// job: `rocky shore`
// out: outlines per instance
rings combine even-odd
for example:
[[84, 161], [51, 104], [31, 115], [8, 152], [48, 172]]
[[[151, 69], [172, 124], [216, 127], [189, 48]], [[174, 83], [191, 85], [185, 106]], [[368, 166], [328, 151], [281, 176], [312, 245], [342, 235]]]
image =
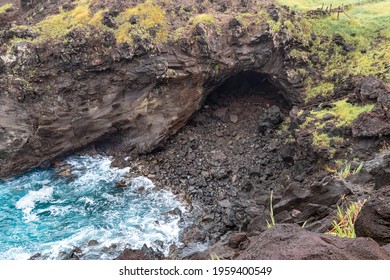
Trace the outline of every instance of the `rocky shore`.
[[[341, 57], [347, 59], [348, 53], [355, 51], [341, 35], [321, 36], [305, 31], [302, 14], [272, 1], [182, 1], [180, 8], [172, 1], [133, 1], [129, 7], [125, 0], [100, 1], [94, 4], [88, 0], [47, 2], [43, 1], [23, 1], [0, 15], [0, 178], [5, 179], [37, 167], [49, 167], [71, 154], [100, 154], [114, 157], [113, 167], [131, 167], [117, 187], [126, 187], [134, 177], [145, 176], [153, 180], [157, 188], [171, 190], [187, 208], [187, 213], [174, 213], [190, 224], [183, 232], [181, 238], [182, 246], [172, 246], [168, 257], [146, 247], [141, 250], [126, 249], [118, 259], [209, 259], [213, 255], [226, 259], [390, 259], [390, 202], [389, 189], [390, 181], [389, 124], [390, 92], [384, 75], [351, 75], [343, 81], [343, 73], [334, 73], [331, 94], [319, 86], [321, 93], [309, 99], [307, 95], [322, 78], [326, 60], [336, 60], [335, 51], [340, 49]], [[352, 201], [365, 201], [364, 205], [356, 221], [356, 240], [325, 235], [337, 218], [338, 207], [343, 210]], [[70, 21], [63, 34], [51, 33], [44, 26], [73, 18], [78, 9], [84, 11], [84, 21]], [[76, 248], [63, 258], [76, 260], [82, 252]], [[59, 165], [60, 176], [71, 176], [71, 169]], [[197, 244], [208, 248], [202, 252], [195, 250]]]

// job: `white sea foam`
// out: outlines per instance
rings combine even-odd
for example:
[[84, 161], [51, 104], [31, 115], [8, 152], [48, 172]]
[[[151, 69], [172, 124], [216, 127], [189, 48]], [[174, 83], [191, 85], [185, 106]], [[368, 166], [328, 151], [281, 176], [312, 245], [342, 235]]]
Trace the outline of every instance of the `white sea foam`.
[[[129, 169], [111, 168], [111, 159], [104, 157], [73, 157], [66, 161], [72, 168], [74, 179], [69, 181], [57, 176], [52, 177], [51, 171], [37, 171], [7, 184], [6, 190], [13, 191], [17, 185], [21, 186], [20, 190], [25, 192], [13, 205], [23, 213], [23, 219], [16, 220], [17, 226], [10, 226], [13, 235], [22, 238], [23, 246], [4, 246], [0, 255], [0, 259], [25, 259], [38, 252], [45, 258], [53, 259], [64, 258], [63, 252], [69, 253], [74, 247], [79, 247], [83, 251], [82, 259], [113, 259], [126, 247], [141, 249], [144, 244], [158, 249], [167, 255], [170, 244], [178, 243], [180, 230], [179, 217], [164, 214], [177, 207], [184, 211], [173, 194], [166, 191], [157, 191], [152, 181], [145, 177], [134, 177], [127, 188], [118, 188], [116, 184]], [[98, 244], [93, 246], [86, 246], [90, 240], [96, 240]], [[155, 244], [156, 239], [164, 243], [162, 247]], [[15, 242], [14, 238], [4, 237], [11, 242]], [[13, 193], [3, 193], [12, 197]], [[6, 211], [12, 210], [3, 205]], [[32, 224], [28, 221], [37, 221]]]
[[138, 189], [142, 187], [143, 188], [146, 190], [150, 190], [154, 188], [155, 186], [151, 180], [146, 177], [140, 176], [138, 177], [132, 178], [130, 184], [131, 182], [131, 188], [134, 189]]
[[23, 197], [16, 202], [15, 207], [18, 209], [22, 210], [24, 214], [24, 219], [27, 221], [33, 221], [38, 219], [38, 217], [30, 212], [35, 208], [36, 203], [41, 203], [48, 202], [52, 197], [54, 190], [54, 188], [50, 186], [45, 186], [43, 187], [37, 191], [30, 191]]

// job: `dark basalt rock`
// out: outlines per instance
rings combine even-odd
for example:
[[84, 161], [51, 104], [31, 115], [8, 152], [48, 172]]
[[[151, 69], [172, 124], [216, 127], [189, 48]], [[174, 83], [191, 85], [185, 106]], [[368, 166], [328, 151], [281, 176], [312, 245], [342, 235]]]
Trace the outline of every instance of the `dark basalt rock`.
[[377, 98], [377, 102], [375, 106], [371, 112], [365, 114], [361, 114], [354, 122], [352, 126], [352, 132], [354, 137], [364, 137], [383, 136], [390, 135], [390, 91], [384, 85], [381, 81], [375, 78], [371, 77], [367, 77], [362, 80], [360, 88], [359, 97], [361, 99], [372, 99]]
[[150, 260], [150, 259], [145, 252], [141, 250], [126, 249], [114, 260]]
[[359, 238], [353, 239], [333, 237], [329, 235], [310, 232], [303, 229], [296, 225], [277, 225], [257, 236], [250, 239], [250, 244], [247, 249], [240, 253], [236, 259], [255, 260], [263, 259], [280, 260], [350, 260], [390, 260], [390, 255], [373, 240], [370, 238]]
[[367, 76], [369, 77], [364, 77], [360, 82], [360, 87], [358, 96], [361, 101], [365, 101], [371, 99], [375, 99], [382, 95], [386, 94], [387, 90], [383, 82], [379, 79], [372, 76]]
[[128, 248], [124, 249], [121, 253], [115, 260], [161, 260], [165, 258], [163, 254], [162, 253], [151, 248], [145, 245], [144, 245], [141, 250], [136, 250]]
[[276, 128], [279, 124], [283, 122], [283, 116], [279, 108], [280, 107], [278, 107], [274, 105], [267, 110], [263, 117], [260, 121], [259, 126], [259, 133], [264, 134]]
[[[286, 223], [293, 223], [293, 222], [302, 224], [306, 221], [306, 228], [319, 232], [323, 232], [331, 225], [332, 220], [329, 216], [334, 210], [332, 207], [338, 203], [343, 195], [347, 195], [352, 192], [345, 186], [344, 182], [335, 180], [329, 176], [317, 179], [312, 177], [307, 178], [303, 183], [293, 182], [282, 193], [280, 201], [274, 204], [274, 208], [275, 218], [277, 222]], [[294, 215], [295, 211], [299, 211], [299, 215]]]
[[370, 198], [365, 204], [359, 214], [355, 223], [355, 231], [357, 236], [366, 237], [371, 237], [380, 244], [383, 245], [390, 243], [390, 186], [385, 186], [378, 190], [373, 193]]
[[373, 180], [375, 184], [375, 189], [379, 189], [384, 186], [389, 185], [390, 185], [390, 154], [387, 150], [385, 152], [377, 154], [374, 158], [366, 162], [364, 166], [364, 170], [370, 175], [373, 177]]
[[[237, 246], [234, 250], [227, 242], [221, 241], [209, 247], [206, 251], [194, 254], [188, 258], [193, 259], [210, 259], [212, 255], [216, 255], [223, 259], [256, 260], [355, 260], [390, 260], [390, 254], [376, 242], [370, 238], [364, 238], [360, 237], [355, 239], [341, 238], [325, 234], [307, 231], [296, 225], [278, 224], [258, 235], [249, 238], [245, 242], [249, 243], [241, 248]], [[231, 238], [235, 239], [234, 235]]]

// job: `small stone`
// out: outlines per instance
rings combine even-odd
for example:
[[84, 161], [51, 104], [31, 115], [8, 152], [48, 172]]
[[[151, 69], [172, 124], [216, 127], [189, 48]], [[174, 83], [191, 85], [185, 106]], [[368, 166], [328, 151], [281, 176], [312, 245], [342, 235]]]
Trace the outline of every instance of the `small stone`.
[[297, 218], [301, 213], [302, 212], [296, 209], [294, 209], [291, 211], [291, 215], [293, 218]]
[[228, 108], [220, 108], [216, 110], [215, 109], [214, 116], [216, 117], [222, 121], [225, 121], [226, 120], [226, 116], [228, 112]]
[[121, 180], [119, 181], [115, 184], [119, 187], [126, 187], [127, 185], [126, 181], [125, 180]]
[[236, 115], [230, 115], [230, 121], [235, 124], [238, 122], [238, 116]]
[[229, 239], [228, 243], [229, 247], [233, 248], [234, 249], [239, 248], [242, 243], [248, 240], [246, 233], [235, 233], [237, 234], [233, 234]]
[[88, 247], [89, 245], [89, 247], [98, 245], [98, 241], [96, 240], [90, 240], [87, 245]]

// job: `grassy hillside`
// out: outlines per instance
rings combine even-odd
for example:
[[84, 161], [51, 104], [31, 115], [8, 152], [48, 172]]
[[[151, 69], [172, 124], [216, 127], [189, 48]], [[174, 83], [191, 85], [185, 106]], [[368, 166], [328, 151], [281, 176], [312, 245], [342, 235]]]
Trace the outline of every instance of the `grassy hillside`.
[[[304, 57], [306, 60], [308, 55], [314, 55], [319, 59], [318, 63], [322, 69], [322, 79], [318, 82], [314, 82], [309, 76], [305, 81], [307, 90], [306, 101], [316, 98], [320, 95], [324, 97], [331, 96], [333, 90], [336, 85], [355, 75], [373, 75], [382, 78], [390, 86], [390, 0], [384, 0], [288, 0], [286, 1], [276, 0], [281, 4], [290, 6], [302, 12], [305, 18], [306, 30], [310, 30], [316, 37], [309, 51], [295, 51], [294, 55]], [[329, 15], [314, 17], [307, 15], [307, 11], [321, 8], [324, 2], [324, 7], [329, 7], [332, 3], [332, 9], [346, 4], [345, 14], [341, 13], [338, 20], [336, 12]], [[330, 44], [323, 39], [324, 37], [333, 38], [335, 34], [341, 35], [350, 49], [347, 54], [343, 46], [337, 46], [332, 53], [329, 52]]]

